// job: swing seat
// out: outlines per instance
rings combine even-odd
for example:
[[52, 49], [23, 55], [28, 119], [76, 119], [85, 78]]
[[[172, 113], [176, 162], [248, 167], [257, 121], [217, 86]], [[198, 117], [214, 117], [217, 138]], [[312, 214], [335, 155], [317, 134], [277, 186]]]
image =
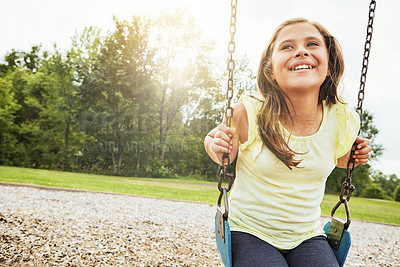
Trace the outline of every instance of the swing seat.
[[[228, 221], [223, 220], [224, 240], [218, 235], [218, 213], [215, 216], [215, 232], [217, 247], [219, 251], [222, 261], [225, 267], [232, 267], [231, 239], [231, 234]], [[338, 249], [332, 248], [332, 249], [340, 267], [344, 265], [351, 243], [351, 237], [349, 232], [344, 229], [343, 232]], [[324, 229], [327, 236], [331, 225], [331, 221], [325, 224]]]
[[[351, 244], [351, 240], [350, 233], [345, 229], [343, 229], [343, 232], [340, 241], [340, 243], [337, 249], [331, 246], [332, 249], [338, 262], [340, 267], [344, 265], [349, 249]], [[327, 222], [323, 228], [326, 234], [328, 235], [331, 224], [331, 222]]]
[[219, 251], [222, 261], [225, 267], [231, 267], [232, 265], [231, 241], [231, 232], [229, 226], [229, 224], [227, 220], [223, 220], [223, 227], [224, 235], [223, 233], [224, 239], [223, 241], [220, 236], [218, 234], [218, 212], [215, 216], [215, 232], [217, 247]]

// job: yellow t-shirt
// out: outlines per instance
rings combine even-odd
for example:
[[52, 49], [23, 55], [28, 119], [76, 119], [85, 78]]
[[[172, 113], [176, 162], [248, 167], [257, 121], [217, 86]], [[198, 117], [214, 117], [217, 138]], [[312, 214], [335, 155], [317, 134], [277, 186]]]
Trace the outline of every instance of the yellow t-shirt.
[[[246, 232], [256, 236], [279, 249], [292, 249], [305, 240], [315, 236], [324, 234], [320, 221], [321, 210], [320, 205], [324, 195], [325, 185], [327, 177], [337, 164], [337, 159], [346, 154], [350, 149], [357, 136], [360, 122], [358, 114], [346, 104], [337, 104], [328, 106], [323, 102], [323, 118], [319, 130], [311, 136], [299, 137], [291, 135], [288, 144], [295, 152], [308, 152], [304, 154], [296, 155], [296, 159], [303, 159], [298, 168], [290, 170], [263, 144], [260, 137], [256, 120], [258, 112], [262, 106], [262, 102], [248, 96], [243, 96], [241, 100], [246, 108], [249, 124], [248, 141], [239, 144], [239, 151], [236, 169], [236, 178], [233, 189], [229, 197], [230, 209], [229, 223], [232, 231]], [[289, 132], [281, 125], [282, 130], [287, 139]]]

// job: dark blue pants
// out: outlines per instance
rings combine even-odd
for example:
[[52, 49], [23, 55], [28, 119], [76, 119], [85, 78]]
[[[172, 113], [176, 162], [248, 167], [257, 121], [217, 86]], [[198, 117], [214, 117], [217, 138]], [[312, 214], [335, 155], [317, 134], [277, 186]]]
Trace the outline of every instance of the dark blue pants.
[[232, 231], [231, 235], [232, 253], [233, 267], [283, 267], [287, 266], [294, 267], [339, 267], [338, 263], [329, 244], [324, 236], [317, 236], [307, 240], [291, 250], [284, 250], [284, 251], [277, 249], [268, 243], [250, 234], [242, 232]]

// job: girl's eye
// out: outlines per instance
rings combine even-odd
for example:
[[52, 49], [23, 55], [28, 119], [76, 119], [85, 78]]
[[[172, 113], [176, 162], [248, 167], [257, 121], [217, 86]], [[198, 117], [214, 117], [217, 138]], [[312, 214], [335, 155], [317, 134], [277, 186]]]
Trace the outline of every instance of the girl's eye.
[[288, 44], [284, 45], [283, 45], [281, 49], [282, 50], [290, 49], [294, 47], [293, 46]]
[[310, 42], [306, 45], [309, 46], [319, 46], [319, 43], [312, 41], [314, 42]]

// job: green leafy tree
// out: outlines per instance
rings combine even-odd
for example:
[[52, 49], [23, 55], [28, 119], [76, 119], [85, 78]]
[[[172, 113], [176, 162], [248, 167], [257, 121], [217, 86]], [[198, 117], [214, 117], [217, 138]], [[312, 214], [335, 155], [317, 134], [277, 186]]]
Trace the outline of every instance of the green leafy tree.
[[[258, 92], [256, 81], [256, 73], [250, 68], [250, 64], [248, 56], [242, 56], [237, 59], [235, 64], [234, 85], [235, 89], [237, 92], [235, 95], [236, 103], [243, 94], [253, 94]], [[225, 86], [228, 75], [226, 74], [223, 78], [224, 82], [223, 83]], [[224, 89], [226, 90], [226, 85]], [[226, 92], [224, 92], [225, 97]]]
[[25, 68], [26, 68], [32, 73], [34, 73], [40, 68], [42, 59], [39, 54], [41, 47], [40, 45], [35, 45], [31, 47], [31, 51], [29, 52], [24, 52], [22, 56], [23, 56], [23, 60]]
[[373, 183], [368, 185], [363, 189], [363, 190], [361, 194], [362, 197], [380, 199], [384, 199], [385, 194], [381, 186], [377, 184]]
[[103, 141], [96, 138], [96, 134], [100, 131], [102, 124], [101, 118], [96, 111], [96, 107], [101, 90], [97, 85], [97, 79], [100, 75], [97, 68], [98, 60], [104, 45], [104, 37], [101, 30], [95, 27], [86, 27], [83, 32], [75, 35], [72, 39], [72, 47], [68, 54], [69, 59], [71, 63], [74, 79], [74, 84], [76, 84], [76, 92], [75, 96], [76, 104], [76, 120], [79, 121], [77, 128], [84, 134], [85, 138], [79, 151], [75, 153], [80, 167], [89, 171], [95, 171], [101, 169], [107, 168], [107, 162], [104, 156], [105, 149]]
[[12, 70], [14, 70], [18, 67], [22, 66], [23, 58], [22, 54], [24, 53], [21, 51], [17, 51], [14, 49], [12, 49], [12, 51], [7, 53], [4, 58], [7, 64], [7, 67]]
[[398, 179], [397, 175], [394, 174], [390, 175], [386, 175], [384, 174], [380, 171], [374, 171], [371, 176], [373, 181], [373, 183], [380, 185], [383, 190], [384, 190], [384, 194], [388, 196], [393, 196], [395, 190], [398, 185], [400, 185], [400, 179]]
[[153, 44], [158, 46], [154, 58], [157, 65], [156, 77], [160, 85], [156, 97], [158, 98], [159, 132], [159, 160], [163, 162], [172, 127], [176, 123], [182, 108], [188, 102], [188, 98], [191, 90], [194, 90], [192, 82], [193, 81], [194, 63], [196, 56], [197, 49], [201, 48], [199, 30], [195, 25], [193, 19], [182, 10], [178, 10], [173, 14], [163, 14], [157, 21], [153, 29], [157, 41]]
[[24, 97], [22, 103], [22, 107], [23, 113], [20, 113], [20, 132], [19, 137], [29, 159], [24, 165], [40, 168], [45, 168], [60, 167], [63, 165], [60, 156], [64, 146], [63, 141], [63, 130], [65, 123], [64, 119], [65, 113], [59, 108], [59, 103], [63, 101], [63, 95], [61, 94], [58, 82], [54, 73], [48, 73], [45, 67], [41, 67], [34, 74], [26, 73], [26, 84], [24, 88]]
[[43, 65], [39, 70], [39, 74], [48, 81], [48, 88], [44, 96], [46, 101], [45, 108], [41, 114], [40, 124], [42, 128], [47, 128], [44, 136], [51, 134], [47, 138], [54, 141], [55, 146], [52, 151], [54, 151], [54, 164], [63, 169], [73, 169], [76, 162], [76, 155], [81, 149], [82, 144], [87, 138], [84, 133], [80, 131], [79, 124], [79, 114], [78, 109], [79, 107], [76, 95], [77, 93], [77, 88], [74, 82], [74, 72], [70, 52], [64, 55], [56, 48], [49, 58], [43, 61]]
[[[39, 134], [36, 122], [39, 117], [39, 114], [42, 109], [40, 93], [40, 89], [36, 87], [36, 91], [31, 90], [30, 84], [32, 79], [31, 74], [27, 70], [20, 66], [10, 66], [9, 70], [4, 78], [4, 79], [12, 84], [10, 95], [17, 104], [19, 108], [16, 111], [13, 117], [13, 129], [12, 136], [17, 140], [15, 144], [14, 149], [8, 152], [13, 155], [8, 158], [11, 165], [21, 166], [38, 167], [38, 165], [33, 163], [32, 156], [35, 152], [35, 150], [30, 148], [35, 145], [35, 139]], [[22, 54], [13, 50], [13, 51], [13, 55]]]
[[[114, 17], [116, 30], [104, 39], [104, 45], [99, 42], [99, 33], [91, 29], [87, 30], [77, 43], [77, 47], [74, 51], [74, 56], [77, 68], [77, 72], [81, 81], [80, 92], [81, 101], [83, 107], [82, 112], [87, 115], [93, 114], [95, 120], [84, 127], [103, 146], [103, 151], [97, 152], [107, 162], [111, 161], [114, 173], [119, 173], [124, 164], [124, 157], [136, 141], [137, 133], [140, 139], [144, 135], [143, 130], [144, 119], [151, 113], [145, 110], [152, 103], [148, 103], [152, 94], [151, 80], [152, 66], [152, 53], [148, 47], [148, 34], [149, 22], [139, 17], [133, 17], [131, 21], [119, 21]], [[88, 40], [94, 42], [93, 44], [83, 44]], [[85, 56], [85, 52], [89, 61], [85, 63]], [[88, 67], [90, 71], [86, 71], [82, 66]]]
[[98, 63], [99, 57], [104, 46], [105, 38], [100, 29], [93, 27], [86, 27], [82, 33], [73, 36], [72, 41], [72, 47], [69, 53], [69, 55], [73, 68], [75, 82], [78, 86], [77, 91], [77, 95], [79, 102], [79, 106], [81, 114], [85, 113], [89, 107], [91, 107], [97, 103], [98, 97], [101, 93], [100, 88], [96, 86], [98, 75], [99, 77]]
[[30, 52], [18, 51], [14, 49], [11, 50], [11, 52], [7, 53], [4, 58], [7, 64], [8, 65], [6, 65], [8, 69], [14, 70], [19, 67], [21, 67], [31, 72], [31, 73], [35, 73], [41, 65], [42, 57], [39, 53], [40, 53], [41, 47], [40, 45], [33, 45]]
[[[199, 73], [205, 74], [206, 71], [216, 73], [213, 75], [208, 75], [208, 83], [202, 88], [197, 88], [191, 101], [194, 105], [188, 109], [188, 113], [184, 137], [185, 144], [190, 148], [188, 154], [195, 150], [198, 154], [194, 157], [187, 156], [184, 161], [185, 166], [187, 169], [186, 173], [208, 178], [215, 179], [217, 176], [218, 165], [211, 160], [204, 149], [204, 138], [210, 130], [220, 124], [222, 120], [227, 102], [226, 98], [227, 82], [228, 75], [226, 69], [226, 64], [220, 64], [219, 70], [209, 66], [219, 66], [206, 56], [211, 51], [207, 51], [200, 55], [204, 62], [203, 64], [196, 63], [196, 66], [203, 66], [204, 70]], [[247, 57], [242, 57], [237, 60], [234, 76], [234, 89], [235, 91], [233, 103], [238, 101], [241, 95], [246, 94], [256, 93], [255, 74], [249, 66], [249, 62]], [[199, 76], [198, 81], [207, 81], [204, 76]], [[231, 168], [234, 168], [236, 162], [233, 162]]]
[[[13, 149], [7, 152], [12, 154], [10, 164], [22, 166], [47, 168], [64, 167], [71, 164], [66, 162], [66, 158], [70, 157], [71, 151], [67, 151], [71, 120], [70, 109], [72, 105], [71, 99], [73, 83], [72, 72], [66, 59], [56, 50], [49, 58], [49, 52], [40, 53], [40, 46], [33, 46], [30, 53], [14, 50], [6, 55], [6, 61], [9, 66], [4, 79], [11, 83], [10, 95], [19, 107], [13, 116], [12, 135], [16, 141]], [[9, 140], [7, 144], [13, 144]]]
[[12, 82], [4, 79], [0, 78], [0, 137], [0, 164], [9, 165], [14, 165], [13, 158], [15, 147], [17, 144], [17, 139], [15, 135], [15, 127], [14, 122], [16, 111], [20, 108], [16, 101], [13, 97], [12, 88]]
[[[120, 22], [115, 19], [115, 23], [117, 29], [108, 41], [106, 41], [105, 49], [101, 58], [104, 62], [105, 70], [105, 76], [109, 79], [104, 86], [105, 92], [103, 101], [109, 110], [105, 111], [115, 115], [109, 127], [114, 132], [108, 137], [112, 137], [116, 144], [115, 148], [111, 150], [112, 159], [115, 173], [121, 170], [122, 161], [129, 144], [136, 140], [140, 146], [145, 134], [143, 131], [144, 118], [149, 119], [151, 118], [152, 113], [147, 111], [150, 105], [153, 88], [151, 87], [152, 61], [153, 54], [148, 45], [148, 36], [149, 22], [139, 17], [134, 17], [131, 22], [126, 21]], [[138, 148], [138, 161], [136, 161], [137, 171], [140, 171], [140, 155], [141, 149]], [[136, 136], [131, 133], [136, 132]]]
[[394, 200], [400, 202], [400, 185], [398, 185], [395, 190], [394, 193]]
[[370, 159], [373, 160], [377, 160], [382, 154], [384, 150], [381, 144], [377, 144], [376, 142], [376, 138], [379, 132], [379, 130], [374, 123], [374, 115], [367, 110], [364, 110], [362, 115], [361, 122], [361, 129], [360, 129], [362, 137], [366, 138], [370, 140], [370, 145], [372, 149]]

